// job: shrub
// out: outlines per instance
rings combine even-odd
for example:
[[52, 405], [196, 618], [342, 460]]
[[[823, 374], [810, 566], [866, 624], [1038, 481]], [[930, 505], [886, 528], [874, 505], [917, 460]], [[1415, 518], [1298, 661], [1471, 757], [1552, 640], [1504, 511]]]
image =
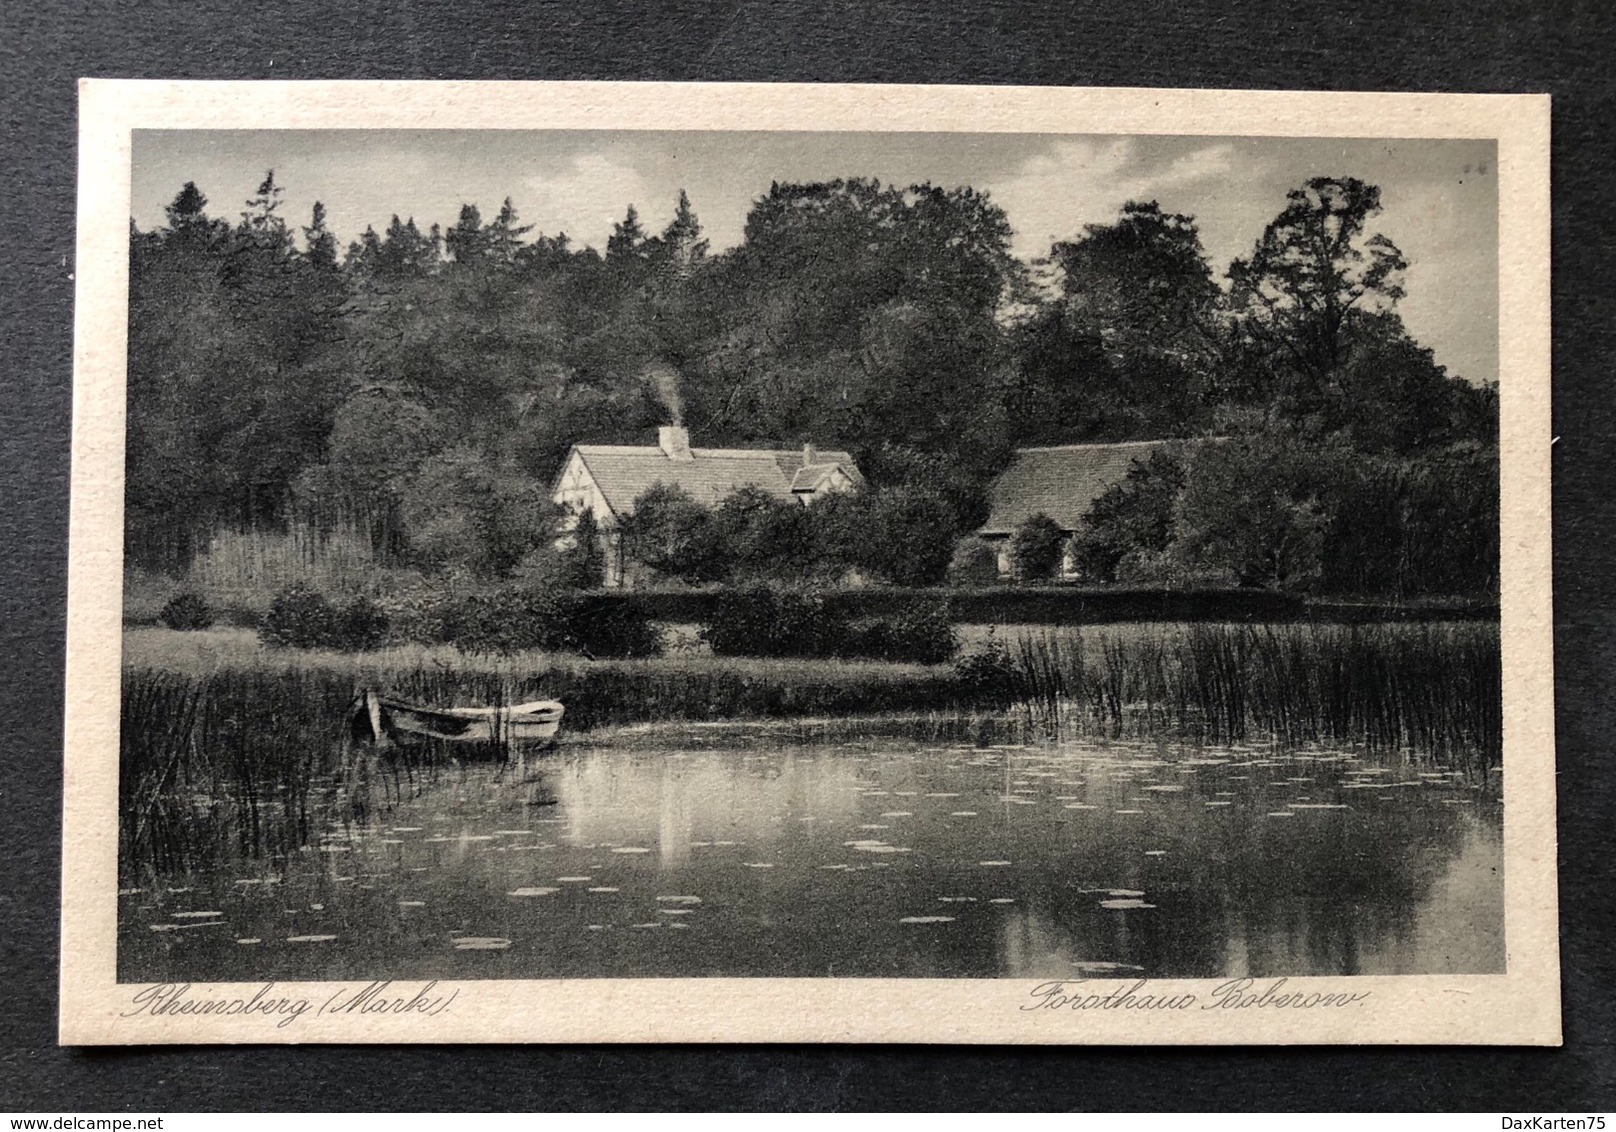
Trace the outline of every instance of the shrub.
[[759, 586], [724, 591], [713, 603], [708, 620], [699, 633], [717, 655], [740, 655], [774, 657], [830, 655], [833, 638], [824, 595], [812, 590], [792, 590]]
[[1011, 553], [1017, 575], [1020, 579], [1032, 581], [1048, 580], [1054, 577], [1060, 565], [1065, 535], [1060, 526], [1047, 514], [1040, 513], [1030, 517], [1022, 524], [1013, 537]]
[[944, 580], [953, 554], [956, 516], [948, 501], [935, 491], [902, 484], [876, 493], [868, 499], [865, 528], [853, 533], [859, 544], [852, 561], [893, 584], [908, 587], [936, 585]]
[[888, 615], [855, 618], [844, 605], [817, 591], [755, 587], [728, 591], [717, 596], [701, 635], [717, 655], [776, 657], [838, 657], [940, 663], [953, 656], [958, 647], [944, 599], [914, 598], [896, 605]]
[[658, 483], [635, 500], [632, 511], [621, 520], [620, 533], [627, 555], [665, 577], [696, 583], [721, 579], [729, 573], [730, 563], [721, 532], [712, 511], [700, 504], [680, 487]]
[[979, 539], [964, 539], [956, 548], [949, 570], [949, 581], [956, 585], [990, 585], [1000, 581], [998, 554], [993, 546]]
[[259, 637], [267, 646], [312, 648], [326, 646], [335, 634], [337, 615], [325, 597], [317, 592], [299, 587], [294, 587], [278, 593], [259, 625]]
[[955, 665], [956, 678], [969, 701], [980, 707], [1006, 708], [1017, 700], [1020, 687], [1020, 670], [1004, 641], [991, 635], [982, 648], [960, 658]]
[[643, 606], [602, 594], [509, 587], [497, 590], [448, 597], [427, 605], [411, 619], [428, 643], [450, 643], [468, 653], [504, 655], [527, 650], [576, 651], [590, 657], [640, 657], [660, 654], [662, 643], [660, 630]]
[[382, 608], [365, 596], [361, 595], [355, 597], [334, 615], [332, 637], [327, 643], [331, 647], [349, 651], [359, 651], [377, 648], [387, 641], [391, 620]]
[[567, 618], [567, 644], [588, 656], [600, 658], [654, 657], [662, 652], [663, 642], [661, 628], [647, 616], [643, 606], [594, 594], [583, 594], [572, 598]]
[[1194, 450], [1174, 512], [1173, 552], [1193, 569], [1232, 572], [1242, 587], [1261, 587], [1290, 592], [1306, 592], [1314, 588], [1323, 572], [1325, 534], [1333, 519], [1328, 494], [1344, 462], [1350, 462], [1336, 441], [1321, 441], [1293, 428], [1274, 426], [1261, 431], [1232, 437], [1218, 444], [1202, 444]]
[[949, 618], [946, 600], [915, 599], [900, 605], [892, 615], [851, 622], [845, 625], [833, 647], [835, 655], [850, 658], [864, 658], [936, 664], [950, 660], [958, 650], [958, 641]]
[[565, 602], [557, 592], [510, 588], [498, 590], [449, 596], [441, 598], [422, 621], [423, 627], [433, 632], [435, 642], [452, 644], [467, 653], [503, 655], [526, 650], [557, 650], [564, 647], [567, 635]]
[[320, 592], [294, 587], [279, 593], [258, 626], [259, 637], [265, 644], [275, 647], [318, 648], [358, 651], [376, 648], [386, 642], [391, 627], [388, 613], [367, 597], [357, 596], [340, 608], [334, 607]]
[[187, 591], [174, 596], [162, 608], [158, 616], [161, 623], [170, 629], [186, 631], [209, 629], [215, 623], [214, 613], [205, 600], [195, 593]]
[[1091, 504], [1072, 540], [1072, 554], [1078, 574], [1087, 581], [1101, 583], [1152, 581], [1161, 571], [1172, 539], [1175, 503], [1184, 485], [1183, 454], [1178, 446], [1155, 450], [1146, 461], [1135, 460], [1122, 483], [1112, 485]]

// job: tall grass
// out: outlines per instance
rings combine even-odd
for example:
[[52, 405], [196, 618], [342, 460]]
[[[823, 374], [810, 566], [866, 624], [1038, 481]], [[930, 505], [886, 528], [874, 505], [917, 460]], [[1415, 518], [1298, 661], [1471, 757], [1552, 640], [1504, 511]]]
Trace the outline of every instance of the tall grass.
[[337, 828], [369, 820], [375, 811], [434, 779], [442, 761], [432, 748], [401, 749], [382, 762], [366, 757], [345, 738], [345, 719], [351, 688], [305, 669], [284, 668], [253, 670], [225, 669], [205, 677], [146, 669], [125, 670], [122, 685], [120, 764], [120, 843], [123, 862], [171, 872], [221, 857], [282, 858]]
[[1018, 636], [1009, 650], [1021, 707], [1030, 721], [1050, 734], [1169, 735], [1217, 745], [1257, 738], [1285, 744], [1338, 743], [1421, 752], [1481, 776], [1501, 760], [1501, 659], [1498, 626], [1482, 622], [1420, 625], [1190, 625], [1171, 632], [1115, 634], [1074, 629]]
[[347, 595], [373, 592], [383, 572], [368, 535], [357, 527], [344, 525], [325, 531], [304, 522], [292, 522], [284, 532], [222, 530], [214, 534], [190, 565], [189, 582], [220, 606], [260, 608], [277, 592], [296, 585], [326, 593]]
[[1036, 736], [1170, 737], [1189, 743], [1318, 743], [1420, 753], [1485, 781], [1501, 757], [1501, 668], [1497, 625], [1468, 623], [1435, 625], [1191, 625], [1153, 632], [1061, 631], [1019, 635], [987, 666], [970, 657], [955, 667], [831, 660], [730, 658], [699, 655], [604, 661], [547, 653], [469, 658], [448, 647], [404, 647], [357, 655], [309, 650], [264, 650], [247, 632], [135, 630], [126, 635], [120, 788], [124, 862], [166, 870], [227, 857], [284, 857], [348, 822], [359, 821], [436, 778], [462, 752], [438, 746], [402, 747], [380, 759], [347, 741], [345, 711], [360, 688], [375, 687], [409, 700], [445, 706], [506, 703], [551, 696], [564, 702], [569, 733], [652, 723], [702, 724], [717, 721], [796, 721], [780, 734], [885, 736], [938, 741], [994, 742]]
[[562, 654], [528, 653], [506, 658], [464, 656], [449, 648], [409, 646], [360, 655], [308, 650], [265, 650], [240, 629], [181, 634], [145, 629], [127, 634], [122, 706], [120, 837], [125, 868], [183, 869], [188, 863], [236, 857], [281, 858], [346, 822], [361, 821], [439, 776], [467, 751], [431, 744], [398, 747], [381, 757], [347, 740], [346, 711], [359, 689], [374, 687], [414, 702], [444, 706], [497, 704], [556, 697], [566, 704], [566, 729], [574, 733], [643, 722], [797, 719], [928, 712], [938, 733], [959, 731], [962, 688], [948, 667], [808, 660], [751, 661], [707, 656], [593, 662]]
[[264, 612], [279, 592], [296, 586], [339, 597], [371, 596], [421, 582], [417, 573], [392, 566], [379, 557], [366, 527], [358, 520], [343, 520], [324, 527], [296, 518], [282, 530], [240, 531], [222, 527], [203, 540], [188, 568], [179, 576], [155, 574], [130, 565], [125, 578], [125, 620], [150, 621], [165, 601], [182, 592], [199, 594], [214, 609], [240, 616]]

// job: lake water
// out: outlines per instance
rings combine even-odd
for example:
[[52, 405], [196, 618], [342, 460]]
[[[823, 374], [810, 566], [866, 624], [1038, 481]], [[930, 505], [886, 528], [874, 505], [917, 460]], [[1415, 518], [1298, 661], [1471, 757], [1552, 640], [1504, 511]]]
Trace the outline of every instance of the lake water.
[[511, 769], [481, 764], [451, 769], [365, 826], [333, 827], [287, 861], [224, 858], [180, 875], [125, 874], [118, 905], [122, 981], [700, 976], [1071, 977], [1083, 974], [1177, 977], [1503, 972], [1501, 808], [1454, 774], [1432, 767], [1317, 750], [1277, 754], [1265, 748], [1199, 749], [1124, 743], [1019, 748], [927, 747], [892, 739], [854, 745], [729, 749], [686, 736], [670, 751], [576, 746]]

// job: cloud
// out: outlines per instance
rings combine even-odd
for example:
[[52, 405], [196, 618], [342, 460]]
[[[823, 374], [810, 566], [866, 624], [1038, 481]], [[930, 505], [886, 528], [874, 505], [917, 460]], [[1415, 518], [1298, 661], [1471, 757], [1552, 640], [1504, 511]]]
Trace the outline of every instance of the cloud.
[[648, 233], [658, 230], [672, 214], [672, 204], [659, 198], [666, 194], [654, 193], [639, 169], [604, 154], [582, 154], [554, 174], [541, 174], [525, 179], [523, 198], [517, 201], [523, 222], [535, 225], [538, 230], [551, 235], [565, 231], [577, 245], [590, 244], [602, 250], [615, 222], [622, 220], [628, 205], [634, 204]]
[[1211, 144], [1183, 154], [1162, 165], [1151, 167], [1141, 160], [1137, 143], [1131, 138], [1062, 140], [1024, 162], [1013, 175], [989, 186], [993, 198], [1006, 209], [1015, 224], [1015, 252], [1028, 257], [1044, 255], [1053, 241], [1077, 235], [1085, 224], [1110, 222], [1128, 200], [1149, 199], [1211, 179], [1228, 176], [1234, 168], [1234, 147], [1226, 143]]

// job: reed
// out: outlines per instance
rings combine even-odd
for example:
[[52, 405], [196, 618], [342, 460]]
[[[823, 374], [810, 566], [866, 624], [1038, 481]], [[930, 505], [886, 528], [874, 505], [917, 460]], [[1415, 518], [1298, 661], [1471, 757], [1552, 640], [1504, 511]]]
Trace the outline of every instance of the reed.
[[283, 859], [323, 836], [369, 820], [377, 811], [432, 782], [443, 763], [431, 749], [402, 749], [383, 762], [359, 757], [345, 738], [344, 722], [352, 688], [304, 668], [222, 669], [205, 677], [150, 669], [126, 669], [122, 680], [120, 766], [120, 849], [123, 862], [171, 872], [184, 870], [191, 862], [230, 857]]
[[[648, 722], [832, 719], [923, 712], [936, 735], [974, 733], [962, 711], [961, 686], [949, 667], [815, 660], [748, 661], [704, 656], [592, 662], [564, 654], [526, 653], [510, 657], [466, 657], [447, 647], [404, 647], [366, 654], [264, 649], [240, 630], [180, 634], [136, 629], [128, 634], [123, 682], [120, 834], [126, 871], [182, 869], [189, 862], [230, 857], [280, 859], [353, 822], [364, 821], [457, 767], [461, 750], [430, 744], [397, 748], [379, 759], [348, 744], [345, 724], [348, 707], [361, 689], [375, 686], [407, 700], [452, 707], [557, 697], [567, 705], [566, 729], [573, 733]], [[158, 640], [180, 643], [163, 664], [152, 664]]]
[[694, 726], [724, 721], [778, 721], [776, 736], [988, 743], [1071, 736], [1172, 738], [1188, 744], [1325, 744], [1411, 753], [1488, 781], [1501, 756], [1501, 673], [1498, 629], [1483, 622], [1426, 625], [1190, 625], [1139, 631], [1075, 630], [1023, 633], [1004, 647], [1001, 663], [942, 666], [842, 660], [728, 658], [697, 654], [600, 662], [549, 652], [470, 658], [447, 646], [406, 646], [358, 655], [309, 650], [266, 650], [240, 629], [181, 633], [142, 629], [125, 634], [120, 785], [122, 854], [127, 867], [172, 870], [219, 856], [280, 859], [377, 813], [455, 769], [458, 752], [436, 747], [401, 748], [384, 758], [358, 757], [345, 737], [345, 711], [359, 690], [372, 686], [409, 700], [448, 706], [556, 698], [567, 704], [566, 731], [611, 733], [649, 724]]
[[1498, 627], [1487, 622], [1395, 625], [1241, 625], [1195, 624], [1143, 634], [1071, 629], [1020, 636], [1013, 651], [1021, 710], [1048, 735], [1171, 736], [1199, 743], [1224, 744], [1260, 739], [1287, 745], [1329, 743], [1418, 752], [1483, 778], [1501, 759], [1501, 666]]
[[131, 568], [125, 581], [126, 619], [147, 620], [153, 602], [183, 591], [199, 594], [213, 607], [241, 617], [266, 611], [276, 594], [290, 588], [304, 588], [337, 597], [373, 596], [420, 583], [417, 574], [387, 562], [378, 552], [367, 521], [361, 517], [341, 517], [322, 525], [297, 517], [278, 530], [219, 528], [202, 540], [186, 571], [179, 577], [154, 575]]

